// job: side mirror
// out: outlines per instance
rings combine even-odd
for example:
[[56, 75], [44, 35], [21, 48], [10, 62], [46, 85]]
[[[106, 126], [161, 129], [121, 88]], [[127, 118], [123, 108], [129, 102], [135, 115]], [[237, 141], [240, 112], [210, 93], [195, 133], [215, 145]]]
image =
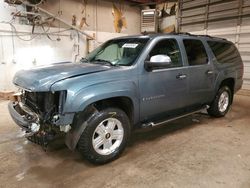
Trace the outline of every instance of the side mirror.
[[156, 69], [165, 68], [169, 67], [169, 66], [172, 62], [170, 57], [166, 55], [154, 55], [156, 56], [152, 56], [150, 59], [150, 61], [145, 61], [145, 66], [147, 70], [151, 70]]

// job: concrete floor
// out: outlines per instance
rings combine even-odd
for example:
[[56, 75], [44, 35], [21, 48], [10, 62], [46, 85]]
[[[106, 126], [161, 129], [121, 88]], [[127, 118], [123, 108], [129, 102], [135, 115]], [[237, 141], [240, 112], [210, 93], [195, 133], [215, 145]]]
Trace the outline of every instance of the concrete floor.
[[0, 101], [0, 187], [81, 187], [175, 187], [203, 187], [250, 188], [250, 97], [242, 96], [236, 96], [232, 109], [225, 118], [213, 119], [206, 115], [196, 114], [154, 129], [141, 130], [133, 134], [130, 145], [119, 159], [109, 164], [102, 166], [95, 166], [82, 159], [80, 155], [76, 152], [71, 152], [67, 148], [63, 147], [45, 152], [38, 146], [26, 141], [18, 127], [13, 123], [8, 114], [6, 101]]

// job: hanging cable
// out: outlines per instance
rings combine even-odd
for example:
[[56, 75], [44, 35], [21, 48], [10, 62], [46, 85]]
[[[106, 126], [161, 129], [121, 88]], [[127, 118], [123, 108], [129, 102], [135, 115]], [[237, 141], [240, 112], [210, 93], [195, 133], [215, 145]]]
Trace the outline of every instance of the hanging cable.
[[[50, 25], [47, 30], [45, 30], [44, 25], [45, 24], [38, 25], [42, 27], [43, 31], [43, 33], [29, 33], [25, 34], [25, 33], [18, 32], [16, 28], [12, 22], [13, 21], [7, 22], [3, 21], [1, 22], [0, 23], [10, 24], [9, 25], [11, 26], [12, 34], [10, 35], [5, 35], [7, 34], [0, 35], [1, 36], [12, 36], [10, 37], [15, 36], [19, 38], [19, 39], [25, 41], [29, 41], [35, 38], [40, 35], [50, 35], [57, 34], [68, 31], [73, 30], [70, 28], [64, 29], [64, 30], [49, 32], [50, 28]], [[27, 36], [31, 36], [32, 35], [34, 36], [29, 39], [25, 39], [21, 37]]]
[[[59, 0], [59, 9], [58, 7], [59, 11], [58, 9], [58, 15], [60, 19], [62, 13], [61, 10], [61, 0]], [[58, 26], [59, 30], [58, 29], [59, 33], [61, 28], [61, 23], [59, 20], [59, 28]], [[59, 36], [59, 34], [57, 39], [58, 41], [61, 40]]]
[[28, 2], [23, 0], [19, 0], [20, 2], [27, 6], [31, 6], [31, 7], [40, 5], [41, 4], [45, 1], [43, 0], [42, 0], [39, 2], [35, 4], [32, 4]]

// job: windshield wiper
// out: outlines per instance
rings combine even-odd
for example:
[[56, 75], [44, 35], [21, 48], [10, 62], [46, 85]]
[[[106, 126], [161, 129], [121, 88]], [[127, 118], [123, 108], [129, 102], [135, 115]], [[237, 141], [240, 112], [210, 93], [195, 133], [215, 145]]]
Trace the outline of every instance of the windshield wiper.
[[102, 62], [101, 64], [108, 64], [112, 66], [115, 66], [115, 64], [112, 64], [110, 61], [101, 59], [96, 59], [93, 61]]

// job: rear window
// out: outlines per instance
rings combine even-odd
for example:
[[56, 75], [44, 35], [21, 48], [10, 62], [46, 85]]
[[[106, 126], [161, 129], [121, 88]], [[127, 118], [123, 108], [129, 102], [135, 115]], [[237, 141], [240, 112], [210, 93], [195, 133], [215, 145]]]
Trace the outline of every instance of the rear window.
[[189, 65], [192, 66], [207, 64], [208, 62], [208, 57], [205, 48], [203, 44], [200, 40], [188, 39], [184, 39], [183, 42], [185, 47], [188, 60]]
[[237, 49], [234, 44], [230, 43], [224, 42], [208, 41], [208, 44], [212, 50], [212, 51], [216, 58], [218, 62], [219, 63], [223, 64], [228, 63], [237, 63], [241, 62], [240, 54], [239, 53]]

